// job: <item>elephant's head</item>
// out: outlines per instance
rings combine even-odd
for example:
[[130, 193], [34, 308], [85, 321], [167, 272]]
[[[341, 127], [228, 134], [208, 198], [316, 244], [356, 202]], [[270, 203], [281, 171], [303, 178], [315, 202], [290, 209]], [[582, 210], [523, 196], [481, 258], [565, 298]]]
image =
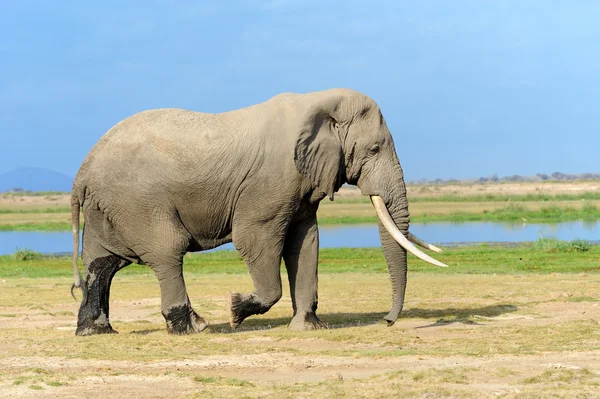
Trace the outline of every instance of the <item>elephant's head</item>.
[[403, 172], [397, 156], [393, 140], [380, 109], [372, 99], [355, 91], [344, 89], [335, 89], [310, 94], [311, 102], [302, 120], [295, 151], [295, 160], [297, 168], [311, 183], [316, 192], [333, 200], [334, 194], [345, 182], [358, 186], [363, 194], [370, 197], [378, 215], [380, 236], [392, 283], [392, 309], [384, 318], [391, 326], [403, 308], [407, 271], [407, 250], [423, 260], [438, 266], [447, 266], [417, 249], [412, 243], [439, 252], [439, 248], [426, 243], [409, 233], [409, 211]]

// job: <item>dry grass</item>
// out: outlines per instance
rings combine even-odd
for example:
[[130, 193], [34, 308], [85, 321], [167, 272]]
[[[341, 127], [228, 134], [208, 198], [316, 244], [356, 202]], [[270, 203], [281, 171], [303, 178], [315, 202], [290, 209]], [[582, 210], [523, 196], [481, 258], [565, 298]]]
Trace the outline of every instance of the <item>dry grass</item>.
[[545, 182], [494, 183], [492, 182], [482, 184], [478, 183], [434, 184], [408, 184], [407, 189], [409, 195], [415, 198], [420, 197], [425, 197], [451, 195], [471, 196], [476, 195], [535, 195], [540, 193], [554, 195], [569, 194], [596, 193], [600, 193], [600, 181], [572, 181], [568, 182], [552, 181]]
[[159, 288], [154, 276], [147, 274], [125, 274], [115, 277], [111, 301], [112, 324], [121, 334], [80, 338], [73, 335], [78, 305], [69, 296], [70, 279], [62, 277], [36, 279], [17, 277], [0, 282], [0, 397], [25, 396], [102, 397], [117, 395], [124, 397], [420, 397], [574, 397], [593, 397], [600, 388], [599, 273], [535, 274], [436, 274], [411, 271], [404, 316], [390, 329], [381, 320], [391, 300], [387, 273], [345, 273], [321, 273], [319, 314], [332, 328], [319, 331], [293, 332], [286, 329], [292, 310], [288, 294], [266, 314], [248, 319], [236, 333], [228, 327], [225, 295], [228, 290], [251, 291], [251, 282], [248, 274], [188, 273], [187, 282], [191, 299], [197, 311], [212, 323], [204, 333], [190, 336], [168, 336], [160, 313]]

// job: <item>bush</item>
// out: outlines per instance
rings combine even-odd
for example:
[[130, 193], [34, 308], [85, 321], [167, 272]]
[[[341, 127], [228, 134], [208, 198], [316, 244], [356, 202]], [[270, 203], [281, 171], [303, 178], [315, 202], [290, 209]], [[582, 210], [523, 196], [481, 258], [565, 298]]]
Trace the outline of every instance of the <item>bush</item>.
[[577, 239], [569, 242], [562, 241], [552, 238], [539, 238], [535, 244], [535, 249], [539, 251], [546, 252], [586, 252], [590, 250], [591, 245], [588, 241], [582, 240]]
[[39, 259], [43, 256], [39, 253], [28, 249], [19, 249], [13, 254], [13, 258], [18, 261], [26, 261]]
[[584, 213], [589, 213], [591, 214], [596, 213], [598, 212], [598, 208], [592, 203], [588, 201], [586, 201], [583, 206], [582, 209]]

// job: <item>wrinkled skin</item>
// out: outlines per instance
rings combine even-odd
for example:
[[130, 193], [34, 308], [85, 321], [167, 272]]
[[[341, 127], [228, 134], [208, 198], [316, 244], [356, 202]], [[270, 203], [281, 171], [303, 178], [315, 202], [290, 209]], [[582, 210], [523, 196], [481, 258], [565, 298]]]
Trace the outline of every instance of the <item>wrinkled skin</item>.
[[[162, 311], [169, 333], [182, 334], [202, 331], [208, 323], [191, 308], [182, 272], [182, 259], [186, 252], [207, 250], [232, 241], [247, 265], [255, 287], [252, 293], [230, 293], [231, 325], [235, 328], [248, 316], [267, 312], [282, 296], [282, 287], [279, 266], [282, 258], [287, 268], [294, 314], [288, 327], [295, 329], [312, 329], [324, 326], [317, 316], [317, 271], [319, 242], [316, 213], [321, 200], [334, 194], [345, 182], [357, 185], [364, 195], [380, 195], [402, 234], [408, 231], [409, 217], [403, 172], [397, 157], [392, 138], [377, 104], [367, 96], [348, 89], [334, 89], [307, 94], [280, 94], [261, 104], [221, 114], [208, 114], [176, 109], [161, 109], [141, 112], [118, 123], [100, 139], [85, 159], [74, 181], [72, 198], [75, 233], [80, 205], [84, 214], [83, 257], [86, 274], [81, 284], [84, 294], [79, 313], [77, 336], [114, 332], [109, 321], [109, 292], [112, 278], [117, 271], [133, 262], [150, 265], [160, 282]], [[406, 253], [380, 225], [380, 235], [393, 286], [392, 310], [384, 319], [393, 324], [403, 307], [407, 268]]]

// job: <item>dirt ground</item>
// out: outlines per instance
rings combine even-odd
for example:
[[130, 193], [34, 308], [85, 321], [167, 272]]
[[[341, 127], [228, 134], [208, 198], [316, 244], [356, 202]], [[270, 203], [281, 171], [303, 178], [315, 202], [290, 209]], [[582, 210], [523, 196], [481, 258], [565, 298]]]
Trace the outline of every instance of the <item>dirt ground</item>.
[[5, 209], [36, 209], [59, 208], [70, 207], [70, 194], [50, 195], [46, 196], [20, 195], [14, 195], [5, 193], [0, 195], [0, 208]]
[[[535, 283], [527, 276], [414, 276], [403, 318], [390, 328], [379, 322], [384, 306], [378, 297], [374, 303], [362, 293], [386, 282], [386, 275], [370, 275], [365, 278], [365, 286], [337, 301], [332, 299], [338, 287], [345, 287], [337, 275], [322, 275], [323, 299], [344, 312], [336, 319], [326, 305], [322, 315], [325, 320], [334, 321], [329, 330], [318, 332], [291, 332], [286, 329], [290, 304], [286, 297], [268, 313], [234, 333], [228, 327], [225, 300], [216, 290], [192, 299], [192, 303], [203, 304], [212, 326], [201, 334], [183, 337], [171, 336], [165, 333], [156, 284], [151, 277], [127, 277], [118, 280], [111, 304], [111, 320], [120, 335], [81, 338], [73, 336], [78, 305], [68, 298], [41, 300], [5, 299], [0, 309], [0, 397], [23, 397], [104, 398], [113, 396], [145, 398], [180, 397], [506, 397], [600, 397], [600, 301], [596, 298], [600, 275], [550, 275]], [[39, 289], [41, 298], [68, 289], [68, 279], [56, 279], [38, 283], [16, 278], [0, 284], [12, 289], [5, 293]], [[224, 287], [226, 281], [248, 279], [244, 276], [207, 276]], [[358, 322], [351, 312], [359, 308], [377, 315]], [[480, 284], [493, 285], [485, 294], [464, 294]], [[146, 289], [134, 295], [131, 289], [141, 281]], [[190, 293], [199, 291], [199, 282], [191, 281]], [[458, 281], [464, 281], [466, 292], [459, 288]]]
[[[414, 198], [421, 197], [432, 197], [446, 195], [452, 195], [469, 196], [495, 194], [496, 195], [511, 195], [544, 194], [552, 195], [565, 194], [596, 193], [600, 192], [600, 181], [576, 181], [574, 182], [534, 182], [512, 183], [468, 183], [446, 184], [407, 184], [407, 191], [409, 196]], [[361, 195], [359, 190], [355, 187], [347, 186], [340, 189], [340, 197]]]

